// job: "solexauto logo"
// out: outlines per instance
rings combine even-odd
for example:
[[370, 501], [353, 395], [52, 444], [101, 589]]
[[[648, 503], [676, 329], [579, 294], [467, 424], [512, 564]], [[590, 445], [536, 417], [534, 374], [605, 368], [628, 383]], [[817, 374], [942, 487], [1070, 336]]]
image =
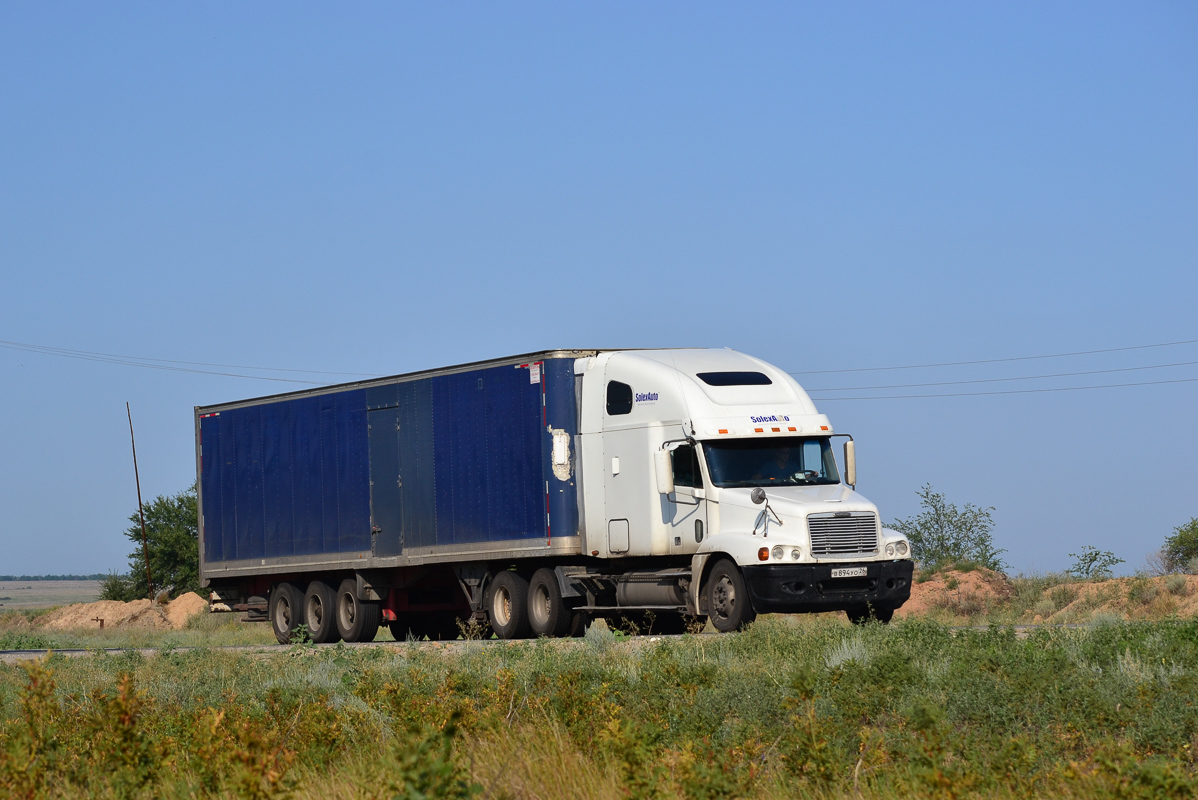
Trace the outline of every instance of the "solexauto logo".
[[751, 416], [751, 421], [754, 423], [768, 423], [789, 422], [789, 417], [785, 415], [780, 416], [774, 415], [768, 416]]
[[648, 402], [656, 402], [659, 398], [659, 394], [656, 392], [647, 392], [643, 393], [635, 393], [635, 401], [639, 403]]

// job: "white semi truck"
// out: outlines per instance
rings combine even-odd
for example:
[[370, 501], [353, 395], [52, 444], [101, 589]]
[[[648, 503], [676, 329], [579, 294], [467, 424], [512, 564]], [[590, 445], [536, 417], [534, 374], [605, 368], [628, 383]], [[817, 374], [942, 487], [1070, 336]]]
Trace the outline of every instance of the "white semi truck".
[[740, 629], [761, 613], [845, 611], [852, 621], [887, 620], [910, 595], [913, 564], [905, 536], [882, 527], [876, 506], [857, 492], [853, 439], [837, 432], [791, 375], [761, 360], [732, 350], [665, 349], [661, 350], [558, 350], [196, 409], [202, 576], [220, 607], [263, 609], [283, 642], [303, 623], [316, 641], [372, 640], [381, 622], [401, 637], [455, 638], [464, 617], [485, 620], [500, 638], [577, 635], [594, 617], [625, 617], [657, 631], [672, 632], [706, 616], [720, 632]]

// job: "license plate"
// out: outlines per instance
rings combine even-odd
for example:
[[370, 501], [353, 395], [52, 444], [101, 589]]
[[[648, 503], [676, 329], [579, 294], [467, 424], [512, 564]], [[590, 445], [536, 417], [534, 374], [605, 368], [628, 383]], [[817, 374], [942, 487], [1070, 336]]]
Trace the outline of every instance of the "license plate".
[[831, 578], [863, 577], [867, 575], [867, 567], [852, 567], [850, 568], [833, 568], [831, 571]]

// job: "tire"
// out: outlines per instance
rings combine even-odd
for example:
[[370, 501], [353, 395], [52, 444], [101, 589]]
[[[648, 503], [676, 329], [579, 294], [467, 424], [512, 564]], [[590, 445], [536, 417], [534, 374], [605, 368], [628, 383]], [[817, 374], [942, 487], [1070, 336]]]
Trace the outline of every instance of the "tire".
[[718, 632], [729, 632], [743, 629], [756, 618], [742, 573], [732, 561], [722, 558], [713, 567], [708, 576], [705, 589], [710, 620]]
[[320, 644], [334, 642], [339, 638], [336, 621], [336, 595], [332, 588], [322, 581], [317, 580], [310, 583], [304, 598], [304, 621], [308, 628], [308, 632], [312, 642]]
[[342, 581], [336, 596], [336, 625], [338, 634], [345, 642], [369, 642], [374, 640], [381, 622], [381, 609], [378, 603], [362, 601], [357, 598], [357, 581], [353, 578]]
[[855, 625], [863, 625], [873, 620], [883, 624], [888, 624], [892, 620], [895, 609], [888, 607], [875, 607], [868, 605], [856, 606], [846, 610], [846, 615], [851, 623]]
[[530, 629], [527, 611], [528, 582], [516, 573], [511, 571], [502, 571], [495, 575], [487, 588], [486, 599], [486, 607], [492, 629], [499, 638], [508, 640], [526, 638]]
[[572, 626], [573, 611], [561, 595], [559, 586], [555, 572], [545, 567], [536, 571], [529, 583], [527, 604], [529, 623], [532, 633], [537, 636], [546, 636], [558, 638], [567, 636]]
[[303, 605], [304, 595], [294, 584], [285, 582], [275, 585], [269, 592], [268, 613], [277, 641], [281, 644], [291, 644], [293, 635], [303, 620]]

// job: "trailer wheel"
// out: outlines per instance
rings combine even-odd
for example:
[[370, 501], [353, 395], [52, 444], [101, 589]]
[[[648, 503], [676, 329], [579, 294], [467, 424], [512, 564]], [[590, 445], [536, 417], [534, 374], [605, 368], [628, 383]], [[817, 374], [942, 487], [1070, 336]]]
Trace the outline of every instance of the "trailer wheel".
[[322, 581], [317, 580], [310, 583], [304, 599], [304, 621], [308, 628], [309, 635], [314, 643], [327, 643], [337, 641], [338, 637], [336, 618], [336, 597], [332, 588]]
[[516, 573], [511, 571], [502, 571], [495, 575], [487, 589], [486, 605], [492, 629], [500, 639], [517, 639], [526, 637], [529, 630], [527, 607], [528, 590], [529, 586], [527, 581]]
[[290, 644], [293, 636], [303, 619], [303, 594], [294, 584], [285, 582], [274, 586], [269, 594], [268, 613], [277, 641], [281, 644]]
[[887, 624], [892, 620], [895, 608], [886, 607], [875, 607], [868, 605], [851, 607], [846, 610], [846, 615], [851, 623], [855, 625], [867, 624], [871, 619], [883, 624]]
[[357, 598], [357, 580], [347, 579], [341, 583], [336, 596], [336, 619], [337, 631], [345, 642], [369, 642], [375, 639], [381, 620], [381, 609], [377, 603], [362, 601]]
[[530, 626], [534, 634], [539, 636], [564, 637], [569, 633], [572, 622], [572, 609], [563, 598], [554, 571], [546, 568], [541, 568], [535, 572], [529, 584], [528, 595], [528, 614]]
[[730, 560], [722, 559], [715, 564], [708, 576], [706, 588], [711, 622], [719, 632], [728, 632], [742, 629], [755, 619], [757, 613], [753, 610], [742, 574], [735, 564]]

